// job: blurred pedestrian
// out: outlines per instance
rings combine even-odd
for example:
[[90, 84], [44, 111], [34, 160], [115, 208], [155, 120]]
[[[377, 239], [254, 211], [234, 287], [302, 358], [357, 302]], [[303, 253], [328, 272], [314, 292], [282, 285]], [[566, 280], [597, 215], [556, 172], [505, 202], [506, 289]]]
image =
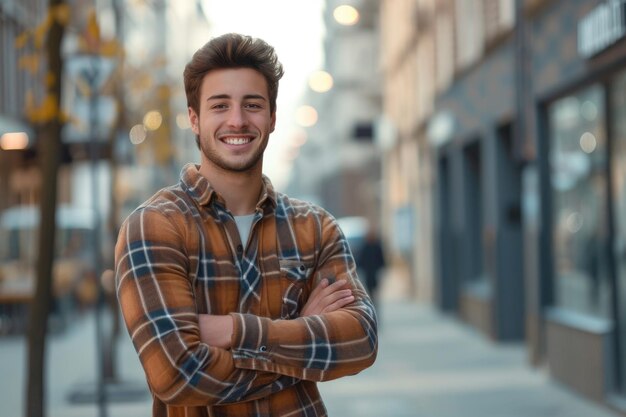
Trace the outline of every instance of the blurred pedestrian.
[[383, 244], [375, 227], [370, 226], [364, 242], [361, 246], [356, 255], [357, 265], [363, 275], [363, 280], [367, 290], [377, 309], [380, 307], [378, 290], [381, 274], [386, 265]]
[[179, 184], [161, 190], [132, 213], [123, 223], [116, 247], [116, 287], [121, 311], [153, 393], [153, 416], [327, 416], [315, 382], [354, 374], [373, 364], [377, 349], [377, 326], [372, 302], [355, 275], [354, 261], [336, 221], [324, 209], [277, 192], [262, 171], [263, 154], [276, 121], [276, 98], [283, 71], [273, 48], [262, 40], [236, 34], [227, 34], [213, 39], [197, 51], [183, 71], [190, 123], [200, 150], [201, 164], [187, 164], [182, 170]]

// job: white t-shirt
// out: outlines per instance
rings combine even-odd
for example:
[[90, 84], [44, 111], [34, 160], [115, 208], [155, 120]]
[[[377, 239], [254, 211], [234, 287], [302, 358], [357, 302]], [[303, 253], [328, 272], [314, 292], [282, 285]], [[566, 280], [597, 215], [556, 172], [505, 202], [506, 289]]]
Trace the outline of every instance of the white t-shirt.
[[248, 240], [254, 218], [255, 214], [239, 216], [234, 216], [235, 221], [238, 229], [241, 241], [245, 249], [247, 245]]

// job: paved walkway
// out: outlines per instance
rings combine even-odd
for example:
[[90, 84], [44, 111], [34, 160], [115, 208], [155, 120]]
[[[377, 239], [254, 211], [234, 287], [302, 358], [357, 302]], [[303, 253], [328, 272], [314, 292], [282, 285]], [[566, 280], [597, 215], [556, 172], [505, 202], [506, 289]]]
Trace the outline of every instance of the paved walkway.
[[358, 375], [321, 384], [320, 388], [331, 416], [393, 417], [613, 417], [617, 415], [568, 391], [552, 382], [543, 372], [529, 367], [526, 362], [524, 348], [520, 345], [497, 345], [485, 339], [476, 332], [454, 319], [445, 317], [428, 307], [400, 301], [382, 305], [378, 358], [374, 366]]
[[[529, 417], [613, 417], [617, 416], [604, 408], [585, 400], [550, 381], [543, 372], [526, 366], [524, 347], [517, 345], [494, 345], [458, 321], [439, 314], [428, 307], [400, 300], [388, 300], [382, 305], [379, 356], [374, 366], [358, 375], [320, 384], [320, 388], [332, 417]], [[48, 417], [99, 417], [94, 404], [76, 405], [67, 402], [68, 394], [75, 388], [93, 383], [95, 374], [93, 341], [94, 337], [93, 317], [85, 317], [62, 335], [52, 337], [48, 357]], [[22, 417], [25, 376], [25, 352], [23, 338], [0, 338], [0, 417]], [[143, 385], [143, 374], [125, 332], [119, 351], [122, 381]], [[108, 404], [108, 417], [150, 416], [151, 400], [146, 396], [138, 402]]]

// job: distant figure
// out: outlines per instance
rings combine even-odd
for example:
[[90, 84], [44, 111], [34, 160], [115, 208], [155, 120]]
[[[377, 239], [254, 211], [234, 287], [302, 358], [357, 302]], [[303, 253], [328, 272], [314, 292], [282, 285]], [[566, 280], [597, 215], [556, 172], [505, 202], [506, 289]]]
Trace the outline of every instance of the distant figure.
[[375, 229], [370, 226], [364, 243], [358, 251], [356, 258], [358, 268], [363, 272], [363, 281], [370, 296], [376, 307], [378, 307], [378, 296], [377, 292], [381, 270], [385, 267], [385, 258], [382, 243]]

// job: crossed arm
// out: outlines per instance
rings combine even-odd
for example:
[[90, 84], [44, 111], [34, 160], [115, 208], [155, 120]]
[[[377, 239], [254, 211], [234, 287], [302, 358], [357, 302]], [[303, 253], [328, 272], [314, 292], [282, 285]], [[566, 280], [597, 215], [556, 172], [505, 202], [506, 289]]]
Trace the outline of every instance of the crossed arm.
[[[314, 289], [301, 312], [300, 317], [312, 316], [335, 311], [345, 306], [354, 301], [354, 298], [346, 280], [338, 280], [329, 285], [328, 279], [323, 279]], [[233, 318], [229, 315], [217, 315], [199, 314], [199, 324], [201, 341], [209, 345], [225, 349], [230, 349], [233, 330]]]
[[276, 320], [243, 313], [232, 313], [227, 316], [199, 316], [196, 311], [195, 297], [188, 278], [186, 244], [180, 221], [157, 210], [148, 208], [134, 212], [122, 227], [116, 248], [116, 281], [118, 297], [124, 320], [145, 372], [152, 391], [164, 403], [184, 406], [222, 404], [251, 400], [264, 397], [297, 383], [303, 379], [321, 381], [356, 373], [373, 363], [377, 349], [376, 318], [370, 301], [357, 280], [351, 255], [347, 253], [340, 235], [330, 224], [323, 227], [330, 236], [325, 238], [314, 279], [317, 284], [298, 318], [290, 320]]

